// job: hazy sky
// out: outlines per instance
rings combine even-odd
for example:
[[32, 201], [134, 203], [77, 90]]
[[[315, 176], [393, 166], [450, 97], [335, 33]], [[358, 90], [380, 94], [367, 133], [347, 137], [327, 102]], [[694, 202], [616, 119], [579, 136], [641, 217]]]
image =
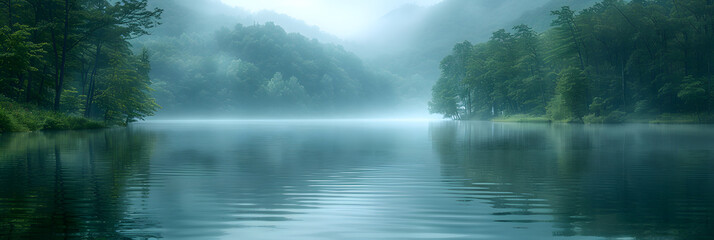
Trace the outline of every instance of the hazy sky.
[[253, 11], [268, 10], [272, 10], [276, 12], [285, 14], [304, 21], [309, 24], [318, 26], [324, 31], [344, 38], [349, 37], [364, 30], [369, 24], [390, 11], [403, 5], [411, 3], [423, 6], [430, 6], [443, 0], [220, 0], [224, 3]]

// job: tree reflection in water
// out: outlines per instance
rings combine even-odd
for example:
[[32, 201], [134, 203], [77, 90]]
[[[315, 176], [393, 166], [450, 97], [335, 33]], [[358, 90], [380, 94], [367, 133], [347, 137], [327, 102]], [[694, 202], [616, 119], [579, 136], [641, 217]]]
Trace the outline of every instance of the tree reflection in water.
[[136, 131], [129, 128], [97, 131], [40, 132], [0, 135], [0, 185], [3, 189], [0, 193], [0, 235], [12, 239], [44, 239], [61, 238], [106, 239], [159, 237], [149, 232], [141, 231], [154, 225], [150, 218], [142, 217], [143, 207], [140, 198], [148, 194], [148, 190], [143, 183], [149, 176], [149, 159], [157, 136], [145, 131]]
[[714, 149], [713, 130], [699, 126], [613, 125], [541, 124], [523, 124], [476, 122], [440, 122], [429, 125], [434, 148], [441, 158], [443, 175], [461, 175], [465, 188], [472, 191], [462, 196], [464, 200], [487, 202], [497, 209], [497, 221], [525, 222], [552, 221], [557, 230], [553, 236], [569, 236], [630, 237], [645, 238], [669, 236], [684, 239], [704, 239], [714, 236], [713, 208], [714, 196]]

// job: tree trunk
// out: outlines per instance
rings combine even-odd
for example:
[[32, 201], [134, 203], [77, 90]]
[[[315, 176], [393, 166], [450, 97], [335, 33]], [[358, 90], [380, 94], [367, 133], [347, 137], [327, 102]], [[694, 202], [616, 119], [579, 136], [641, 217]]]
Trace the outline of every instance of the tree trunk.
[[18, 81], [17, 84], [17, 89], [18, 89], [16, 97], [16, 101], [19, 102], [20, 102], [22, 96], [21, 92], [22, 90], [22, 86], [24, 82], [23, 73], [21, 73], [21, 72], [17, 74]]
[[707, 106], [707, 112], [711, 113], [712, 111], [712, 102], [714, 99], [712, 99], [712, 62], [713, 61], [709, 60], [707, 62], [707, 75], [709, 75], [709, 81], [707, 81], [707, 99], [709, 100]]
[[12, 16], [13, 14], [12, 6], [12, 2], [11, 0], [7, 0], [8, 10], [8, 25], [11, 30], [11, 33], [14, 29], [14, 25]]
[[79, 94], [85, 94], [86, 89], [87, 90], [86, 86], [87, 84], [87, 80], [89, 72], [89, 67], [86, 67], [86, 63], [83, 58], [81, 61], [81, 70], [80, 74], [81, 76], [80, 85], [80, 89]]
[[26, 93], [26, 102], [28, 102], [28, 104], [31, 100], [31, 92], [32, 76], [32, 72], [28, 72], [27, 78]]
[[44, 87], [45, 79], [47, 72], [47, 65], [44, 65], [43, 69], [43, 73], [40, 78], [40, 82], [38, 90], [37, 97], [36, 101], [38, 106], [40, 105], [43, 98]]
[[622, 98], [622, 102], [623, 108], [627, 108], [626, 87], [625, 68], [625, 66], [624, 53], [620, 55], [621, 65], [621, 78]]
[[95, 78], [99, 59], [101, 51], [102, 45], [101, 41], [97, 45], [94, 64], [92, 72], [90, 76], [89, 85], [85, 106], [85, 117], [90, 117], [91, 115], [91, 109], [93, 102], [94, 94], [95, 92], [96, 80]]
[[472, 112], [472, 101], [471, 92], [473, 91], [469, 90], [468, 91], [468, 98], [467, 102], [468, 100], [467, 107], [467, 117], [471, 117], [472, 113], [471, 110]]
[[683, 33], [684, 37], [684, 42], [682, 45], [684, 57], [683, 60], [684, 66], [685, 76], [689, 76], [690, 75], [689, 56], [689, 38], [687, 32], [685, 32]]
[[62, 51], [59, 69], [59, 75], [56, 81], [56, 88], [53, 109], [55, 111], [59, 111], [60, 107], [61, 93], [62, 95], [64, 81], [66, 60], [68, 48], [69, 22], [69, 15], [70, 9], [69, 0], [65, 0], [65, 6], [64, 25], [62, 45]]
[[580, 41], [578, 40], [577, 31], [577, 26], [575, 22], [574, 21], [570, 24], [571, 35], [572, 33], [573, 40], [575, 44], [580, 62], [581, 68], [581, 70], [585, 71], [585, 67], [583, 53], [582, 53]]

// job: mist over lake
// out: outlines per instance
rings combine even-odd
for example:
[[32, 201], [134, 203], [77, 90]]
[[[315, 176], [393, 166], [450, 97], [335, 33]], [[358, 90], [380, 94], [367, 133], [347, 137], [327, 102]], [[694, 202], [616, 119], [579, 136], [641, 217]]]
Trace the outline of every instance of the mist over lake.
[[0, 239], [555, 239], [714, 239], [714, 21], [714, 0], [288, 0], [4, 0], [0, 2]]

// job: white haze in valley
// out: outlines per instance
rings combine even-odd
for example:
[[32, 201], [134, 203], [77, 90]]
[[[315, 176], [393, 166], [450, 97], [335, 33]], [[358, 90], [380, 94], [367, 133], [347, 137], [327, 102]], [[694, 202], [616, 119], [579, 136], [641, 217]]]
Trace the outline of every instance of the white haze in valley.
[[[565, 5], [574, 5], [575, 10], [595, 0], [371, 0], [163, 0], [150, 2], [150, 6], [165, 9], [162, 19], [163, 24], [154, 29], [151, 36], [146, 36], [133, 42], [136, 48], [170, 42], [187, 47], [180, 53], [189, 55], [170, 58], [160, 53], [172, 53], [164, 48], [153, 49], [159, 59], [171, 59], [162, 65], [158, 59], [151, 63], [157, 63], [152, 70], [152, 76], [165, 76], [154, 80], [166, 83], [175, 83], [182, 79], [189, 83], [193, 76], [210, 76], [210, 68], [193, 68], [177, 71], [172, 68], [187, 62], [188, 60], [207, 63], [214, 62], [215, 72], [227, 72], [225, 63], [236, 60], [224, 53], [209, 56], [207, 52], [218, 52], [215, 37], [217, 32], [231, 30], [238, 24], [245, 26], [259, 25], [271, 22], [290, 33], [297, 33], [322, 44], [334, 44], [357, 57], [369, 72], [379, 74], [393, 89], [393, 101], [382, 105], [376, 104], [373, 109], [354, 111], [340, 111], [339, 118], [441, 118], [428, 112], [428, 103], [431, 98], [431, 88], [440, 76], [439, 65], [442, 59], [450, 53], [454, 45], [467, 40], [475, 44], [488, 41], [494, 31], [503, 28], [507, 30], [518, 24], [528, 24], [540, 32], [550, 27], [549, 11]], [[169, 106], [157, 113], [157, 117], [167, 118], [184, 117], [191, 119], [191, 115], [199, 114], [205, 118], [218, 119], [232, 119], [235, 113], [228, 111], [214, 111], [211, 104], [192, 112], [185, 106], [178, 108]], [[171, 105], [173, 92], [159, 91], [165, 98], [162, 106]], [[259, 119], [266, 116], [239, 116], [239, 118]], [[190, 103], [197, 106], [205, 102], [197, 100]], [[196, 96], [210, 96], [217, 93], [202, 93]], [[192, 53], [195, 48], [204, 50]], [[301, 118], [311, 116], [291, 116]]]
[[365, 30], [380, 18], [391, 11], [404, 5], [411, 4], [422, 6], [431, 6], [443, 0], [262, 0], [258, 1], [252, 0], [220, 0], [224, 3], [228, 5], [245, 9], [255, 12], [266, 10], [288, 15], [297, 19], [304, 20], [307, 24], [319, 26], [322, 30], [342, 38], [349, 38]]

